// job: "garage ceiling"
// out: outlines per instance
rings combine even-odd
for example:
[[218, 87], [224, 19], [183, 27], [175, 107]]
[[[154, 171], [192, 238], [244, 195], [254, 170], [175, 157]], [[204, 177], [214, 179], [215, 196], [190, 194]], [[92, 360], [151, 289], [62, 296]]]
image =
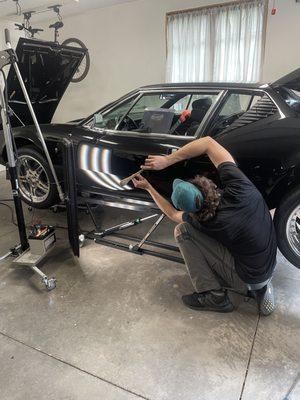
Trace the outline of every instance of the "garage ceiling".
[[[51, 5], [60, 4], [63, 6], [61, 10], [62, 16], [75, 15], [83, 12], [89, 9], [92, 9], [106, 7], [117, 4], [130, 2], [138, 0], [19, 0], [19, 3], [22, 9], [22, 12], [34, 10], [38, 11], [42, 11]], [[0, 0], [0, 20], [14, 17], [19, 18], [16, 14], [16, 5], [15, 1], [11, 0]], [[36, 21], [51, 18], [51, 12], [42, 12], [37, 14], [33, 17]]]

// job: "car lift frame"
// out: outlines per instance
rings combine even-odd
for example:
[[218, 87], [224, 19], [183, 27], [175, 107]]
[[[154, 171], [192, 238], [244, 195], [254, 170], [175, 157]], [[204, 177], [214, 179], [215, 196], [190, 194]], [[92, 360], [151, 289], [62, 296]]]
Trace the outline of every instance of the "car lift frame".
[[[165, 215], [156, 213], [151, 215], [134, 219], [105, 229], [99, 230], [94, 213], [88, 203], [86, 203], [87, 209], [95, 227], [95, 230], [84, 234], [79, 235], [79, 240], [81, 247], [86, 239], [94, 240], [95, 243], [140, 255], [144, 255], [145, 254], [176, 262], [184, 264], [184, 262], [180, 254], [179, 248], [176, 246], [151, 240], [150, 237], [159, 226], [164, 219]], [[134, 226], [139, 225], [148, 220], [155, 218], [157, 217], [155, 221], [143, 237], [120, 233], [122, 231]], [[107, 236], [112, 236], [118, 239], [128, 240], [130, 243], [128, 244], [116, 239], [107, 238]], [[171, 252], [172, 254], [156, 250], [159, 249]], [[155, 249], [144, 248], [145, 245]]]
[[[64, 204], [56, 205], [51, 209], [55, 212], [66, 209], [67, 213], [69, 242], [75, 256], [80, 256], [80, 247], [82, 247], [87, 239], [99, 244], [140, 255], [145, 254], [180, 263], [184, 263], [179, 250], [177, 246], [150, 240], [150, 237], [154, 232], [159, 227], [165, 216], [155, 209], [153, 214], [138, 218], [103, 229], [98, 226], [94, 210], [104, 205], [105, 207], [105, 201], [99, 199], [83, 197], [78, 195], [79, 189], [77, 179], [77, 158], [75, 145], [70, 138], [65, 138], [63, 145], [63, 156], [64, 164], [65, 200]], [[125, 234], [122, 231], [145, 222], [156, 217], [156, 220], [143, 237]], [[89, 215], [94, 226], [94, 229], [88, 232], [81, 232], [79, 228], [79, 211], [84, 211]], [[146, 208], [138, 206], [135, 211], [143, 210]], [[130, 242], [125, 244], [124, 239]]]

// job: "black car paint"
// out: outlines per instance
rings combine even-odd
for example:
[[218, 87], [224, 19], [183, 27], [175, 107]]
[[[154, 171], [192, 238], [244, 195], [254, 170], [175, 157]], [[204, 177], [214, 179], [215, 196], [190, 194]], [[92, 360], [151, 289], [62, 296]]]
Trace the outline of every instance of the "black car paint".
[[[280, 97], [271, 86], [259, 87], [254, 85], [220, 84], [176, 84], [145, 87], [131, 93], [101, 109], [103, 113], [135, 94], [140, 92], [176, 90], [195, 91], [206, 89], [223, 91], [213, 113], [216, 113], [231, 92], [246, 93], [255, 93], [262, 92], [268, 95], [278, 107], [278, 113], [224, 134], [220, 133], [215, 139], [232, 153], [240, 167], [259, 189], [268, 203], [270, 209], [276, 207], [287, 190], [299, 184], [300, 146], [300, 118]], [[126, 191], [115, 182], [138, 170], [148, 154], [168, 154], [195, 139], [190, 137], [165, 135], [161, 134], [102, 130], [89, 128], [87, 124], [91, 116], [77, 124], [49, 124], [40, 126], [58, 169], [61, 163], [59, 145], [66, 136], [73, 141], [78, 155], [78, 182], [80, 191], [104, 198], [108, 200], [119, 199], [128, 205], [131, 200], [147, 201], [146, 207], [153, 205], [147, 193], [136, 189], [131, 184]], [[172, 182], [175, 177], [188, 178], [205, 171], [214, 175], [214, 169], [206, 157], [200, 157], [158, 172], [149, 172], [145, 174], [158, 190], [166, 196], [170, 196]], [[13, 129], [17, 145], [32, 144], [39, 147], [33, 127], [28, 126]], [[209, 134], [214, 115], [211, 115], [203, 125], [201, 136]], [[0, 154], [5, 156], [4, 143], [0, 138]]]

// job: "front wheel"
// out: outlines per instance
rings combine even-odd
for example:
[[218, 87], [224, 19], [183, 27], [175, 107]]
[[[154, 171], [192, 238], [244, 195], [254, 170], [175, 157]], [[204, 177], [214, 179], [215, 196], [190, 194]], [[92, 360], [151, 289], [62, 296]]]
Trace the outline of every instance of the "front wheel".
[[51, 172], [50, 168], [46, 160], [40, 152], [34, 148], [27, 146], [18, 149], [18, 166], [17, 164], [18, 171], [19, 189], [22, 200], [34, 208], [48, 208], [56, 202], [58, 198], [57, 190]]
[[276, 228], [278, 246], [280, 250], [287, 259], [291, 263], [298, 268], [300, 268], [300, 188], [296, 188], [286, 196], [276, 210], [274, 218], [275, 230]]

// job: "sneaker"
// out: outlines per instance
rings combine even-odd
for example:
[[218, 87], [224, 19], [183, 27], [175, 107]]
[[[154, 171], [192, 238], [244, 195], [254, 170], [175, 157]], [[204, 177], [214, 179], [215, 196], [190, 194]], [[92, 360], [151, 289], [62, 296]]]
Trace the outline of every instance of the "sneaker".
[[273, 286], [271, 282], [268, 283], [268, 284], [261, 289], [254, 292], [255, 298], [257, 302], [259, 310], [259, 311], [262, 315], [267, 316], [271, 314], [275, 309], [275, 305], [274, 292]]
[[207, 291], [209, 292], [199, 293], [195, 292], [191, 294], [182, 296], [182, 300], [185, 305], [190, 308], [195, 310], [212, 311], [221, 312], [225, 313], [228, 312], [232, 312], [234, 308], [228, 297], [227, 293], [222, 291]]

